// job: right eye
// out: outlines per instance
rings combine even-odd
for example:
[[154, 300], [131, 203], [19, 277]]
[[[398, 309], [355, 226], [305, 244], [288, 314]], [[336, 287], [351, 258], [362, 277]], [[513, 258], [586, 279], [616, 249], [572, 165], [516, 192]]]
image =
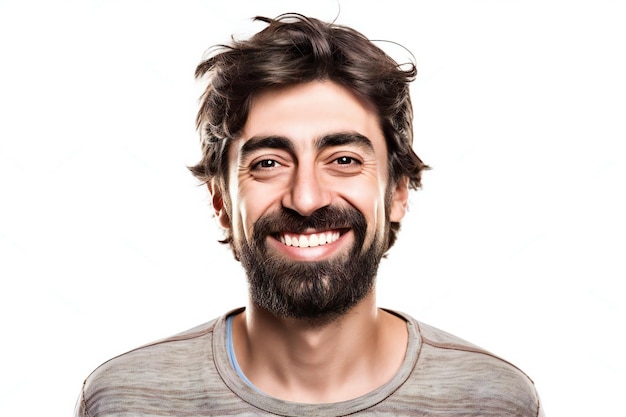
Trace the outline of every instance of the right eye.
[[273, 159], [265, 159], [255, 163], [253, 166], [253, 169], [270, 169], [275, 168], [282, 165], [280, 163]]

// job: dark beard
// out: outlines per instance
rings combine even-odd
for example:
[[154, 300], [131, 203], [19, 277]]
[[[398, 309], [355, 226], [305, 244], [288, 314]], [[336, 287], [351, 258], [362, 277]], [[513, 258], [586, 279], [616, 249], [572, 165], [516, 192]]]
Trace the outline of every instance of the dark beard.
[[[278, 317], [304, 319], [317, 323], [330, 321], [344, 314], [363, 299], [373, 288], [379, 263], [384, 254], [385, 248], [381, 236], [376, 235], [369, 248], [363, 251], [367, 228], [367, 221], [360, 212], [352, 207], [346, 208], [324, 207], [307, 217], [303, 217], [293, 211], [286, 209], [261, 217], [255, 224], [251, 242], [242, 241], [239, 250], [240, 259], [247, 273], [250, 294], [253, 303]], [[344, 229], [350, 228], [354, 235], [354, 244], [350, 251], [332, 259], [316, 262], [293, 261], [283, 257], [268, 255], [265, 241], [268, 236], [281, 232], [302, 233], [309, 228], [317, 230]]]

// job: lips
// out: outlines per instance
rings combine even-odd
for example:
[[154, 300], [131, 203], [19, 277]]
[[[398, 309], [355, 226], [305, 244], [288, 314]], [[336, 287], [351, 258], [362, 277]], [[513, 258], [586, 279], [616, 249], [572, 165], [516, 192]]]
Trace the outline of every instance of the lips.
[[287, 246], [290, 246], [304, 248], [322, 246], [333, 242], [340, 238], [341, 232], [338, 230], [332, 230], [323, 232], [304, 234], [282, 233], [277, 236], [279, 241]]

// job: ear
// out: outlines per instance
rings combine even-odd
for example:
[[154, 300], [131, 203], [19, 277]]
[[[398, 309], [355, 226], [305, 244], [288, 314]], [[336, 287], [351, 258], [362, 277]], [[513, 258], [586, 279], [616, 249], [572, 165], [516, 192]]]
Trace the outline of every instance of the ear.
[[401, 177], [396, 183], [393, 187], [391, 198], [390, 215], [390, 222], [400, 222], [406, 213], [408, 206], [409, 189], [408, 184], [408, 177]]
[[224, 202], [223, 195], [221, 189], [217, 185], [213, 179], [212, 181], [207, 183], [207, 186], [211, 195], [211, 200], [214, 211], [219, 224], [225, 229], [230, 229], [230, 220], [226, 206]]

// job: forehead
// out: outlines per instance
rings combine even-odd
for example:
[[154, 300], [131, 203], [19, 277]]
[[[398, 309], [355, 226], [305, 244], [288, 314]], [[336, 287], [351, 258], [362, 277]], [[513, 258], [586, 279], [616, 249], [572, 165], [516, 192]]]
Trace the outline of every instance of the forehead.
[[246, 122], [239, 137], [244, 142], [252, 138], [267, 136], [280, 136], [288, 138], [293, 141], [296, 147], [308, 147], [318, 138], [330, 134], [352, 132], [366, 137], [371, 141], [376, 152], [386, 152], [386, 147], [378, 116], [373, 106], [357, 97], [347, 89], [331, 81], [316, 81], [293, 86], [265, 91], [255, 96], [252, 102]]

